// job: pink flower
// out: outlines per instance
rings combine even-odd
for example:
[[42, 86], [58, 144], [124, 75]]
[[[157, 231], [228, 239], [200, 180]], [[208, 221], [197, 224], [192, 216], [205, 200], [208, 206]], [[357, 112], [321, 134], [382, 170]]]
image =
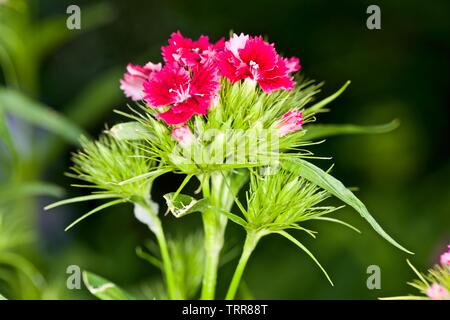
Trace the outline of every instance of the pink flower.
[[445, 300], [450, 299], [450, 297], [449, 293], [446, 288], [438, 284], [434, 283], [428, 288], [426, 292], [428, 297], [433, 300]]
[[213, 63], [206, 63], [194, 65], [189, 71], [177, 64], [166, 64], [161, 71], [153, 73], [144, 84], [145, 100], [153, 107], [164, 107], [169, 106], [168, 110], [157, 116], [170, 125], [174, 125], [183, 123], [187, 121], [195, 114], [205, 115], [217, 94], [220, 87], [219, 79], [217, 71]]
[[192, 144], [193, 140], [194, 140], [194, 136], [190, 129], [187, 125], [182, 125], [184, 126], [173, 128], [172, 132], [172, 136], [176, 139], [175, 140], [179, 142], [181, 146], [186, 147]]
[[450, 245], [448, 245], [449, 250], [441, 255], [440, 257], [440, 261], [441, 265], [446, 266], [446, 265], [450, 265]]
[[300, 130], [302, 127], [303, 121], [302, 116], [302, 112], [295, 109], [294, 109], [282, 115], [281, 119], [276, 122], [276, 126], [278, 127], [278, 134], [281, 136]]
[[296, 57], [292, 57], [290, 58], [285, 58], [283, 59], [286, 65], [287, 70], [288, 68], [288, 73], [290, 73], [295, 72], [301, 69], [300, 60], [300, 59]]
[[124, 74], [123, 79], [120, 80], [120, 88], [124, 91], [125, 95], [135, 101], [142, 100], [144, 97], [143, 84], [153, 72], [161, 71], [161, 63], [155, 64], [150, 62], [143, 66], [130, 64], [127, 65], [127, 72]]
[[172, 34], [169, 40], [169, 45], [162, 47], [162, 54], [165, 62], [170, 64], [175, 63], [185, 67], [191, 67], [199, 63], [202, 63], [210, 59], [214, 59], [217, 52], [223, 49], [224, 45], [224, 40], [222, 39], [215, 44], [210, 44], [208, 36], [200, 36], [198, 40], [194, 41], [189, 38], [185, 38], [179, 31]]
[[243, 34], [239, 35], [234, 34], [232, 38], [226, 42], [224, 50], [218, 53], [218, 66], [222, 75], [227, 78], [233, 83], [243, 79], [250, 79], [256, 81], [264, 91], [268, 93], [280, 89], [291, 90], [295, 84], [290, 73], [300, 70], [299, 59], [294, 57], [289, 59], [283, 58], [277, 53], [273, 45], [264, 41], [262, 37], [252, 37]]

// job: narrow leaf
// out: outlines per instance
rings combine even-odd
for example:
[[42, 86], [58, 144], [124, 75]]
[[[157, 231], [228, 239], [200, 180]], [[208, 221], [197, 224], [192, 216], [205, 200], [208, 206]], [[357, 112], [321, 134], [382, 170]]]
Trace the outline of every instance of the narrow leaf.
[[332, 222], [340, 224], [345, 226], [353, 230], [358, 233], [361, 233], [361, 231], [355, 227], [350, 224], [338, 219], [333, 218], [329, 217], [319, 217], [321, 216], [312, 218], [312, 220], [320, 220]]
[[59, 197], [64, 193], [63, 189], [58, 186], [48, 183], [36, 181], [34, 182], [27, 182], [19, 184], [12, 184], [5, 187], [0, 187], [0, 202], [4, 202], [9, 201], [20, 199], [25, 197], [42, 196], [48, 196]]
[[77, 219], [67, 227], [66, 226], [65, 231], [67, 231], [77, 224], [91, 215], [102, 210], [115, 205], [118, 204], [126, 202], [126, 200], [124, 199], [119, 199], [117, 200], [111, 201], [102, 205], [99, 206], [85, 214], [79, 218]]
[[424, 278], [422, 274], [413, 266], [411, 262], [407, 259], [407, 263], [414, 272], [424, 284], [428, 287], [429, 285], [428, 281]]
[[381, 125], [367, 126], [362, 126], [347, 124], [333, 124], [317, 125], [313, 124], [305, 127], [305, 133], [302, 137], [302, 139], [307, 140], [314, 140], [321, 139], [327, 137], [339, 135], [360, 134], [379, 134], [389, 132], [395, 129], [399, 126], [399, 120], [394, 120], [389, 123]]
[[82, 196], [66, 199], [56, 202], [46, 206], [43, 210], [48, 210], [59, 206], [68, 204], [73, 203], [81, 202], [86, 201], [103, 199], [114, 198], [116, 198], [120, 196], [116, 194], [91, 194], [93, 195]]
[[91, 294], [102, 300], [136, 300], [133, 296], [122, 289], [115, 284], [95, 274], [83, 270], [83, 281]]
[[408, 253], [413, 254], [413, 253], [406, 249], [398, 243], [390, 236], [383, 229], [370, 214], [364, 204], [349, 190], [338, 180], [326, 172], [314, 165], [302, 159], [295, 159], [291, 160], [282, 161], [282, 167], [287, 170], [299, 175], [324, 189], [341, 200], [355, 209], [362, 217], [366, 219], [375, 231], [392, 244], [398, 248]]
[[332, 286], [334, 286], [334, 285], [331, 279], [324, 268], [321, 265], [312, 253], [302, 244], [296, 239], [288, 233], [284, 231], [277, 231], [276, 233], [280, 234], [281, 235], [286, 238], [292, 242], [305, 252], [318, 266], [324, 274]]
[[107, 132], [115, 138], [119, 140], [134, 140], [151, 139], [151, 134], [143, 125], [138, 122], [126, 122], [115, 125]]
[[1, 109], [14, 115], [39, 127], [44, 128], [60, 136], [73, 143], [77, 143], [79, 138], [83, 134], [82, 130], [61, 114], [58, 113], [54, 110], [27, 97], [20, 92], [10, 89], [0, 89], [0, 109]]
[[223, 214], [229, 219], [233, 222], [237, 224], [242, 226], [242, 227], [246, 228], [248, 224], [244, 219], [228, 211], [218, 208], [210, 206], [208, 207], [214, 210], [216, 210]]
[[337, 92], [326, 98], [320, 101], [309, 108], [305, 109], [303, 113], [304, 117], [317, 113], [325, 106], [330, 103], [338, 97], [348, 86], [351, 82], [352, 81], [347, 81]]

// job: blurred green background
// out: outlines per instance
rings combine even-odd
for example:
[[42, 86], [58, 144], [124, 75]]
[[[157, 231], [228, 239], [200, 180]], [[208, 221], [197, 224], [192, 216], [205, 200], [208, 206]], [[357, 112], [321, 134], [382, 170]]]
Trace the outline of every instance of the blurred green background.
[[[143, 244], [151, 235], [131, 214], [131, 207], [123, 205], [94, 216], [67, 233], [62, 230], [66, 225], [91, 207], [85, 204], [73, 205], [46, 212], [41, 208], [58, 197], [81, 195], [84, 191], [69, 187], [71, 180], [63, 175], [70, 165], [70, 153], [76, 150], [75, 136], [83, 130], [95, 138], [106, 126], [121, 120], [112, 109], [126, 110], [127, 101], [119, 90], [119, 79], [127, 63], [161, 62], [160, 49], [173, 31], [180, 30], [184, 35], [194, 38], [206, 33], [215, 41], [233, 31], [266, 36], [283, 55], [300, 57], [303, 75], [326, 83], [321, 98], [333, 92], [348, 79], [353, 83], [340, 98], [332, 104], [332, 112], [321, 116], [319, 122], [337, 123], [380, 124], [396, 118], [402, 122], [400, 128], [391, 133], [374, 136], [352, 136], [333, 138], [312, 150], [319, 156], [333, 156], [334, 175], [349, 186], [359, 186], [358, 194], [381, 225], [416, 255], [408, 257], [384, 241], [351, 209], [346, 208], [338, 214], [361, 229], [364, 234], [358, 235], [333, 224], [318, 225], [318, 239], [301, 238], [327, 269], [335, 284], [332, 288], [314, 264], [291, 244], [275, 237], [264, 239], [251, 260], [244, 276], [246, 284], [253, 297], [267, 299], [371, 299], [384, 296], [402, 295], [413, 291], [405, 284], [415, 276], [405, 262], [409, 258], [417, 268], [424, 270], [436, 262], [438, 255], [450, 241], [450, 152], [448, 140], [450, 133], [450, 1], [438, 0], [426, 5], [419, 1], [380, 1], [382, 30], [367, 30], [366, 25], [368, 1], [319, 1], [315, 0], [245, 1], [136, 1], [77, 1], [55, 0], [40, 1], [2, 0], [0, 6], [0, 121], [4, 118], [12, 137], [9, 144], [6, 135], [0, 136], [0, 212], [5, 218], [0, 221], [0, 292], [11, 298], [91, 298], [85, 290], [66, 290], [65, 285], [67, 265], [76, 265], [104, 276], [127, 288], [138, 290], [159, 276], [158, 270], [136, 256], [135, 248]], [[199, 216], [176, 221], [168, 215], [164, 220], [170, 233], [182, 233], [201, 225]], [[161, 203], [162, 195], [175, 189], [183, 177], [166, 176], [155, 183], [153, 198]], [[76, 3], [81, 9], [81, 30], [66, 30], [66, 7]], [[368, 265], [378, 265], [381, 269], [381, 290], [368, 290], [366, 285]], [[223, 295], [236, 263], [236, 259], [224, 265], [219, 274], [219, 294]], [[242, 245], [243, 231], [230, 225], [227, 238], [232, 245]], [[16, 106], [35, 103], [35, 114]], [[54, 117], [67, 119], [67, 125], [55, 125]], [[26, 258], [28, 262], [9, 259], [11, 253]], [[43, 279], [30, 270], [29, 262], [36, 266]], [[317, 164], [327, 168], [332, 162], [323, 160]]]

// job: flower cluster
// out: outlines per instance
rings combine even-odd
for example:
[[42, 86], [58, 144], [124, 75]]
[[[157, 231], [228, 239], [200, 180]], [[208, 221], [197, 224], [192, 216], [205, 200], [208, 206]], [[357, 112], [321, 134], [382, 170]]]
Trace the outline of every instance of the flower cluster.
[[[426, 293], [429, 298], [433, 300], [450, 300], [450, 294], [446, 287], [444, 285], [434, 282], [426, 291]], [[440, 261], [442, 268], [446, 268], [450, 267], [450, 245], [448, 245], [449, 250], [441, 255], [440, 257]]]
[[[292, 90], [295, 84], [291, 73], [300, 70], [299, 59], [295, 57], [289, 58], [284, 58], [277, 53], [274, 45], [267, 42], [260, 36], [254, 37], [242, 34], [238, 35], [234, 34], [227, 42], [222, 39], [212, 44], [207, 36], [201, 36], [196, 40], [184, 37], [179, 31], [171, 35], [167, 45], [161, 48], [164, 66], [150, 62], [143, 66], [129, 64], [121, 82], [121, 88], [126, 96], [136, 101], [144, 99], [148, 106], [158, 110], [157, 118], [162, 119], [167, 125], [180, 125], [185, 123], [194, 115], [205, 115], [219, 97], [221, 78], [226, 78], [233, 84], [241, 80], [257, 83], [266, 94], [276, 90]], [[294, 117], [287, 115], [280, 123], [287, 122], [290, 128], [280, 129], [280, 136], [301, 128], [301, 114], [295, 112]], [[294, 120], [296, 125], [291, 124]]]

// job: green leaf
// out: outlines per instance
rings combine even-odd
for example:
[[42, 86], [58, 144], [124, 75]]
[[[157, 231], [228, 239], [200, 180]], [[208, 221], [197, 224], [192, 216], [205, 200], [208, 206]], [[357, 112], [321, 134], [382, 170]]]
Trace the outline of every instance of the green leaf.
[[315, 262], [324, 274], [332, 286], [334, 286], [334, 285], [331, 279], [324, 268], [321, 265], [312, 253], [302, 244], [296, 239], [288, 233], [284, 231], [278, 231], [274, 233], [277, 233], [281, 235], [289, 240], [299, 247], [302, 250]]
[[422, 283], [428, 287], [430, 284], [428, 282], [420, 272], [413, 266], [411, 262], [407, 259], [407, 263], [414, 272], [419, 278]]
[[430, 300], [430, 298], [423, 296], [419, 296], [409, 295], [407, 296], [399, 296], [391, 297], [377, 298], [380, 300]]
[[377, 134], [386, 133], [398, 128], [399, 124], [399, 120], [394, 120], [389, 123], [381, 125], [367, 126], [362, 126], [347, 124], [334, 124], [316, 125], [314, 124], [305, 126], [305, 133], [302, 137], [302, 139], [307, 140], [314, 140], [323, 138], [331, 136], [351, 134]]
[[128, 200], [123, 199], [119, 199], [117, 200], [111, 201], [99, 206], [85, 214], [79, 218], [77, 219], [67, 227], [66, 226], [65, 231], [67, 231], [77, 224], [91, 215], [102, 210], [115, 205], [118, 204], [126, 202]]
[[343, 225], [353, 230], [358, 233], [361, 233], [361, 231], [355, 227], [350, 224], [338, 219], [333, 218], [329, 217], [325, 217], [320, 216], [311, 218], [313, 220], [319, 220], [332, 222]]
[[326, 172], [314, 165], [302, 159], [294, 159], [290, 160], [282, 161], [282, 168], [299, 175], [324, 189], [355, 209], [361, 216], [367, 220], [374, 230], [389, 242], [398, 248], [408, 253], [413, 254], [413, 253], [406, 249], [398, 243], [390, 236], [382, 228], [370, 214], [364, 204], [349, 190], [338, 180]]
[[151, 133], [144, 127], [138, 122], [124, 122], [126, 123], [121, 123], [114, 126], [107, 132], [116, 139], [121, 140], [134, 140], [151, 139]]
[[16, 155], [16, 151], [15, 148], [7, 123], [6, 115], [4, 111], [0, 108], [0, 140], [10, 152], [13, 157], [17, 156]]
[[174, 192], [166, 194], [163, 196], [166, 201], [169, 210], [175, 217], [179, 218], [188, 214], [195, 212], [201, 212], [209, 207], [207, 199], [202, 199], [198, 200], [188, 195], [183, 194], [179, 194], [174, 198], [175, 194]]
[[100, 193], [102, 194], [94, 194], [85, 196], [81, 196], [62, 200], [51, 204], [46, 206], [43, 210], [47, 210], [63, 205], [73, 203], [86, 201], [103, 199], [114, 198], [120, 197], [120, 195], [114, 194], [106, 194]]
[[64, 194], [64, 190], [58, 186], [48, 183], [36, 181], [37, 182], [28, 182], [15, 185], [13, 184], [4, 187], [0, 187], [0, 203], [20, 199], [25, 197], [42, 196], [51, 196], [58, 197]]
[[8, 112], [39, 127], [44, 128], [75, 144], [83, 133], [81, 129], [65, 117], [54, 110], [29, 98], [17, 91], [10, 89], [0, 88], [0, 110]]
[[0, 295], [0, 300], [7, 300], [1, 293]]
[[223, 214], [229, 219], [235, 223], [245, 228], [248, 226], [248, 223], [242, 218], [228, 211], [218, 208], [212, 207], [210, 206], [211, 209], [215, 209], [219, 211], [219, 212]]
[[142, 247], [137, 247], [136, 250], [136, 255], [142, 259], [145, 260], [154, 266], [161, 270], [163, 270], [162, 263], [159, 259], [149, 253], [145, 252]]
[[84, 283], [91, 294], [102, 300], [136, 300], [133, 296], [122, 289], [115, 284], [93, 273], [87, 271], [83, 271], [83, 279]]
[[317, 113], [324, 107], [328, 104], [330, 103], [338, 97], [346, 89], [351, 82], [352, 81], [347, 81], [337, 92], [326, 98], [322, 100], [310, 107], [304, 110], [303, 115], [306, 119], [307, 116], [313, 115]]

